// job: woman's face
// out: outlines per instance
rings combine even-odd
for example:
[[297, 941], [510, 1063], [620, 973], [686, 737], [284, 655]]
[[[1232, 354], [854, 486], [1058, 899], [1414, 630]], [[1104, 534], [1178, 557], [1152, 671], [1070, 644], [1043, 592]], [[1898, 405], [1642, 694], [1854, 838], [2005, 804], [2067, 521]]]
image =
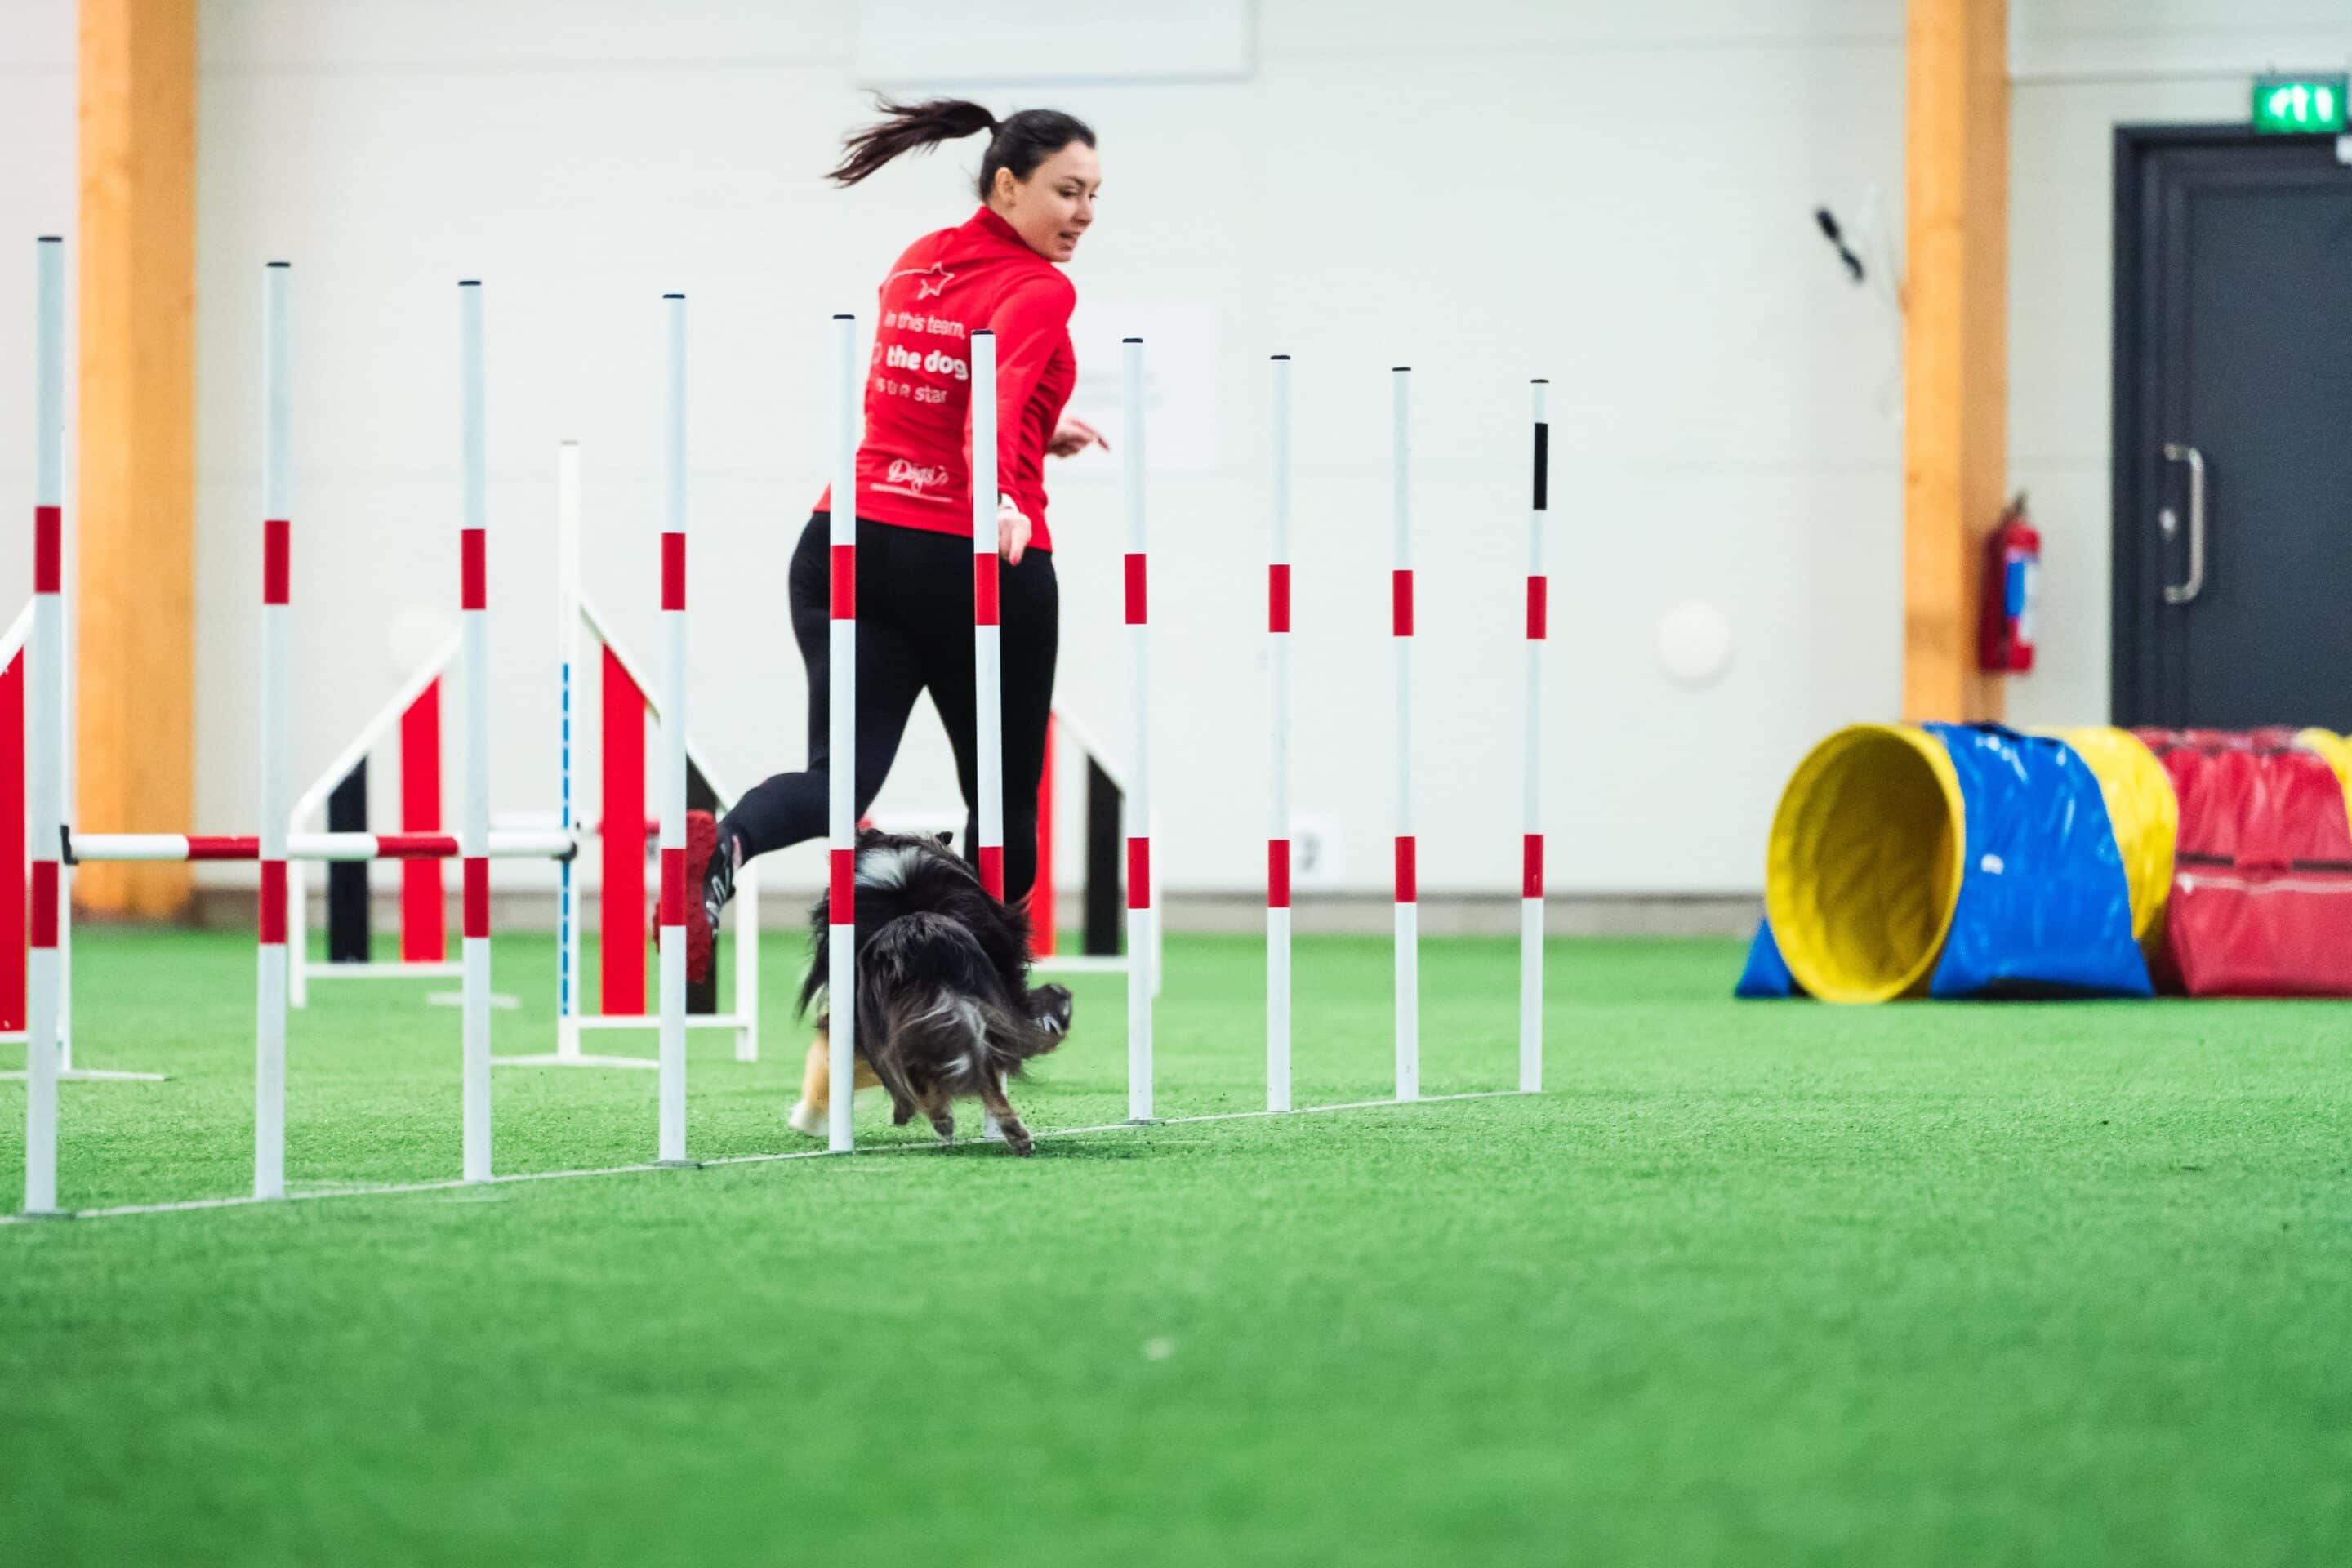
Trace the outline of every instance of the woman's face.
[[989, 205], [1012, 226], [1033, 249], [1057, 265], [1071, 260], [1079, 239], [1093, 221], [1095, 198], [1102, 179], [1095, 148], [1075, 140], [1042, 162], [1026, 180], [1017, 179], [1008, 168], [998, 170]]

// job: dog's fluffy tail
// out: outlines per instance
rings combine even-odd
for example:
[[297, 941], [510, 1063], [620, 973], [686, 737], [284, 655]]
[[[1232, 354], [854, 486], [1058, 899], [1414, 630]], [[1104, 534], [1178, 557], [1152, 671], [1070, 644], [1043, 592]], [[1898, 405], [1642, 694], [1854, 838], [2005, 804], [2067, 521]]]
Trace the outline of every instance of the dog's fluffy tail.
[[919, 911], [891, 921], [877, 931], [860, 954], [856, 1010], [860, 1050], [887, 1083], [903, 1088], [908, 1067], [921, 1068], [920, 1076], [961, 1082], [964, 1092], [976, 1092], [984, 1076], [1014, 1077], [1029, 1058], [1052, 1051], [1059, 1042], [1058, 1034], [1023, 1016], [979, 941], [960, 921]]

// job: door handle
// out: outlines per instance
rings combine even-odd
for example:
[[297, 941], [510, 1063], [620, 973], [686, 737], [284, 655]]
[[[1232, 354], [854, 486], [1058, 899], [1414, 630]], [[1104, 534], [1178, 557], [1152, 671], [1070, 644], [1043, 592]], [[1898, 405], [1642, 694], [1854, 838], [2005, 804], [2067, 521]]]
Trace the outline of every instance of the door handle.
[[2204, 585], [2206, 545], [2206, 462], [2200, 451], [2192, 445], [2167, 443], [2162, 450], [2167, 462], [2186, 462], [2189, 471], [2189, 571], [2187, 580], [2178, 584], [2168, 584], [2163, 588], [2166, 603], [2177, 605], [2189, 604], [2199, 597]]

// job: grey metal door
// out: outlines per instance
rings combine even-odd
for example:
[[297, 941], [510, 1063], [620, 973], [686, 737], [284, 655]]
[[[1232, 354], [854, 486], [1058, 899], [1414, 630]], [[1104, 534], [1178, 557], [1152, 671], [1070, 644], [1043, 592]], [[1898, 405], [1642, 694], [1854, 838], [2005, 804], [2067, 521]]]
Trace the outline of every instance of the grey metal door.
[[2323, 726], [2352, 731], [2352, 175], [2332, 138], [2259, 137], [2233, 130], [2124, 128], [2117, 143], [2113, 703], [2117, 722], [2186, 727]]

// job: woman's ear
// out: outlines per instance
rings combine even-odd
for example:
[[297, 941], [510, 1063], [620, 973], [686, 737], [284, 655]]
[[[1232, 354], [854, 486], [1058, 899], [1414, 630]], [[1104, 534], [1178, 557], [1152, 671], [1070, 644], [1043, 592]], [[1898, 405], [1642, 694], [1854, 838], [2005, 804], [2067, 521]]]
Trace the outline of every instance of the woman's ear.
[[1015, 199], [1019, 182], [1009, 167], [1000, 167], [996, 172], [992, 190], [992, 200], [1008, 205]]

